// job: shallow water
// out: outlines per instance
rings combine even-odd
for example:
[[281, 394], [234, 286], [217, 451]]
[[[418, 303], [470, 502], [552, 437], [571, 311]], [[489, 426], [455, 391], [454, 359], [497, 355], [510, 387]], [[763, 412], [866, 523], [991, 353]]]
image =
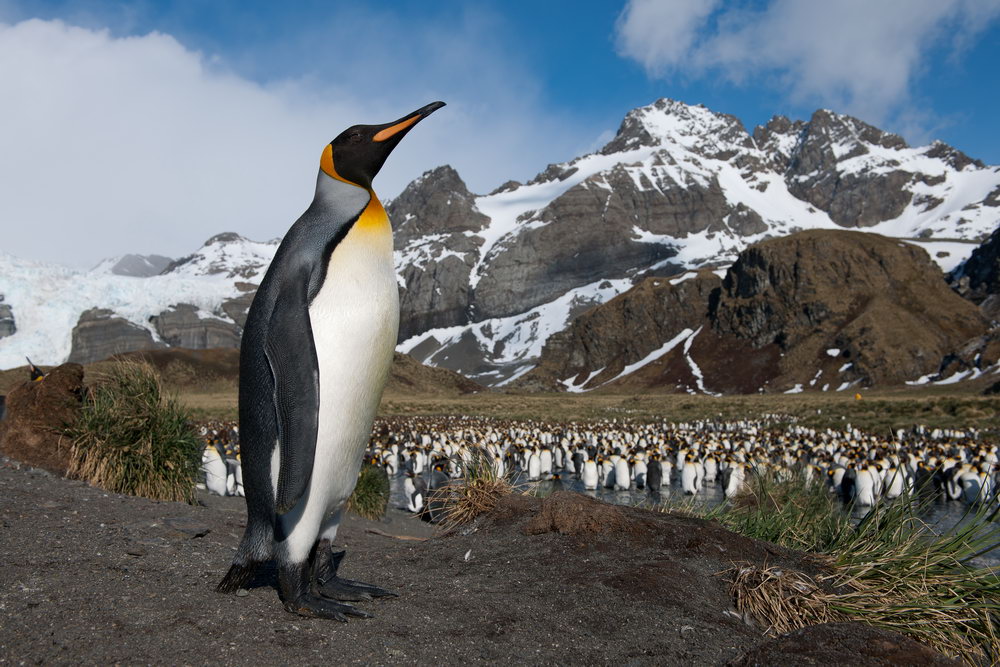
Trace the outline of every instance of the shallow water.
[[[544, 497], [558, 490], [570, 490], [614, 504], [645, 507], [652, 509], [661, 504], [668, 504], [676, 507], [679, 503], [689, 504], [693, 507], [710, 509], [724, 502], [724, 491], [721, 481], [705, 483], [700, 492], [693, 496], [685, 495], [681, 487], [679, 475], [672, 475], [671, 486], [662, 488], [658, 498], [647, 490], [638, 490], [634, 487], [627, 491], [616, 491], [609, 489], [585, 490], [582, 481], [571, 476], [555, 481], [528, 482], [524, 473], [519, 473], [514, 482], [516, 487], [534, 492], [538, 496]], [[930, 504], [922, 518], [935, 533], [941, 534], [970, 520], [970, 509], [964, 502], [939, 499]], [[406, 509], [406, 501], [403, 484], [404, 475], [398, 475], [391, 479], [390, 506]], [[977, 558], [973, 562], [978, 566], [1000, 567], [1000, 547]], [[868, 510], [855, 510], [852, 517], [859, 521]]]

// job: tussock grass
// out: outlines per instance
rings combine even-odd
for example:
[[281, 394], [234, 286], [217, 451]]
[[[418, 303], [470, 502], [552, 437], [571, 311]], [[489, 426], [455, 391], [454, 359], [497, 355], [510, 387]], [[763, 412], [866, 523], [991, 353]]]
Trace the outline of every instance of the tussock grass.
[[506, 474], [500, 475], [495, 466], [493, 457], [484, 447], [473, 447], [467, 460], [459, 457], [456, 462], [461, 472], [460, 478], [432, 493], [429, 502], [441, 508], [441, 524], [447, 531], [469, 523], [478, 517], [493, 510], [502, 497], [513, 492], [514, 488], [510, 476]]
[[347, 503], [348, 510], [364, 518], [378, 520], [385, 516], [390, 494], [390, 483], [387, 473], [381, 466], [366, 464], [362, 466], [357, 484]]
[[768, 625], [767, 634], [779, 635], [809, 625], [847, 620], [847, 615], [830, 606], [828, 597], [812, 578], [800, 572], [772, 567], [761, 567], [750, 565], [744, 565], [725, 571], [731, 581], [730, 591], [738, 611], [744, 614], [749, 613], [753, 618], [764, 620]]
[[745, 564], [727, 571], [738, 611], [750, 614], [776, 634], [826, 620], [852, 620], [900, 632], [934, 647], [947, 654], [975, 664], [994, 663], [1000, 658], [1000, 579], [996, 570], [972, 565], [971, 560], [1000, 544], [1000, 530], [992, 521], [992, 511], [987, 506], [971, 512], [957, 527], [937, 535], [919, 517], [927, 502], [905, 497], [876, 505], [855, 527], [835, 501], [822, 502], [817, 488], [803, 480], [782, 482], [764, 476], [752, 479], [747, 496], [707, 514], [739, 533], [816, 553], [828, 572], [814, 580], [805, 575]]
[[901, 502], [880, 504], [852, 531], [845, 531], [829, 551], [833, 564], [833, 573], [827, 579], [840, 592], [829, 600], [830, 607], [864, 623], [901, 632], [969, 662], [978, 662], [983, 656], [992, 664], [1000, 659], [998, 628], [1000, 621], [1000, 577], [995, 569], [974, 566], [970, 560], [1000, 543], [1000, 530], [991, 522], [988, 508], [983, 507], [971, 513], [964, 522], [940, 535], [934, 535], [917, 516], [922, 503], [905, 499]]
[[65, 433], [72, 442], [68, 475], [109, 491], [160, 500], [194, 502], [194, 490], [201, 459], [202, 444], [190, 423], [187, 415], [174, 398], [164, 395], [158, 375], [153, 367], [146, 362], [129, 360], [114, 363], [92, 388], [81, 409], [79, 418]]
[[827, 552], [850, 527], [850, 519], [822, 479], [807, 480], [801, 475], [782, 478], [771, 472], [763, 473], [751, 473], [744, 491], [729, 503], [718, 506], [704, 514], [705, 518], [717, 520], [732, 531], [793, 549], [812, 552]]

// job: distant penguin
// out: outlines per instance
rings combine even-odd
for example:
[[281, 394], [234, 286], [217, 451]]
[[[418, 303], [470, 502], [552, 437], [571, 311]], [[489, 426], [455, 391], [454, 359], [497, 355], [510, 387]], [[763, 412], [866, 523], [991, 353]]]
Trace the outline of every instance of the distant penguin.
[[634, 462], [632, 472], [632, 476], [635, 483], [636, 489], [641, 490], [645, 489], [647, 483], [648, 471], [648, 466], [643, 460], [639, 459]]
[[617, 491], [628, 491], [631, 485], [631, 475], [628, 462], [624, 458], [620, 458], [615, 462], [614, 473], [614, 489]]
[[681, 473], [681, 483], [684, 494], [689, 495], [695, 495], [698, 490], [697, 481], [698, 483], [698, 471], [695, 462], [691, 460], [691, 456], [686, 456]]
[[373, 423], [393, 359], [399, 320], [398, 290], [391, 225], [371, 182], [397, 144], [414, 126], [444, 104], [437, 101], [385, 125], [356, 125], [344, 131], [323, 149], [313, 202], [284, 236], [257, 291], [247, 315], [240, 348], [239, 423], [248, 516], [246, 530], [219, 591], [234, 592], [248, 583], [259, 564], [276, 560], [278, 594], [287, 612], [344, 621], [372, 615], [340, 601], [393, 594], [372, 585], [338, 578], [339, 555], [332, 548], [344, 508], [356, 484]]
[[447, 464], [444, 462], [439, 462], [434, 464], [430, 476], [430, 481], [428, 485], [428, 492], [432, 492], [447, 485], [450, 480], [450, 476], [447, 471]]
[[724, 476], [724, 494], [727, 499], [733, 498], [740, 493], [744, 486], [746, 474], [746, 464], [740, 463], [734, 463], [726, 469]]
[[241, 455], [237, 453], [235, 459], [235, 469], [234, 474], [236, 486], [236, 496], [245, 497], [245, 493], [243, 483], [242, 468]]
[[615, 465], [611, 460], [603, 459], [600, 463], [600, 477], [604, 488], [613, 489], [615, 485]]
[[30, 358], [25, 357], [28, 363], [29, 367], [29, 381], [33, 382], [37, 382], [43, 380], [47, 374], [38, 367], [31, 362]]
[[553, 459], [553, 454], [551, 450], [547, 448], [543, 448], [539, 454], [539, 460], [540, 468], [539, 472], [541, 476], [547, 476], [552, 474], [554, 462]]
[[541, 463], [539, 455], [533, 452], [532, 452], [528, 459], [527, 471], [528, 477], [528, 481], [538, 481], [541, 477]]
[[202, 460], [202, 471], [205, 476], [205, 487], [212, 493], [221, 496], [226, 496], [228, 493], [228, 472], [226, 463], [222, 456], [214, 444], [208, 444], [203, 451]]
[[659, 493], [662, 485], [662, 468], [660, 460], [654, 459], [648, 463], [646, 474], [646, 483], [648, 490], [652, 493]]
[[599, 473], [596, 462], [592, 460], [588, 460], [583, 463], [582, 474], [581, 476], [584, 489], [589, 490], [593, 490], [597, 489], [599, 482]]
[[660, 465], [662, 474], [661, 481], [661, 487], [669, 487], [672, 480], [673, 464], [667, 459], [660, 459]]
[[411, 471], [405, 472], [404, 487], [404, 492], [407, 503], [407, 508], [410, 512], [419, 513], [423, 510], [427, 493], [426, 484], [423, 479]]
[[867, 467], [855, 469], [855, 482], [853, 500], [856, 507], [870, 507], [874, 505], [876, 500], [876, 487], [872, 471]]

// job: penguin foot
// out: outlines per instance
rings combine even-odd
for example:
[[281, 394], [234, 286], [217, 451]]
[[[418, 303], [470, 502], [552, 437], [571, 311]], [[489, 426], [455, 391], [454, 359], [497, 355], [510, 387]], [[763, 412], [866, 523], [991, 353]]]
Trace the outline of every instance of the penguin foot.
[[397, 593], [373, 585], [337, 577], [318, 583], [317, 590], [321, 596], [334, 600], [345, 601], [361, 601], [381, 597], [398, 597]]
[[314, 593], [311, 589], [312, 585], [311, 569], [308, 562], [285, 564], [279, 569], [278, 578], [279, 596], [286, 610], [302, 616], [323, 618], [346, 622], [349, 617], [371, 618], [372, 614], [358, 609], [350, 605], [332, 601]]
[[373, 618], [372, 614], [349, 605], [331, 601], [319, 596], [305, 594], [294, 600], [285, 601], [284, 606], [287, 611], [303, 616], [325, 618], [345, 622], [351, 617], [364, 618]]
[[327, 540], [321, 540], [317, 546], [314, 567], [314, 574], [317, 593], [326, 598], [342, 601], [361, 601], [381, 597], [398, 597], [397, 593], [366, 583], [347, 579], [337, 576], [337, 571], [346, 551], [333, 552], [331, 543]]

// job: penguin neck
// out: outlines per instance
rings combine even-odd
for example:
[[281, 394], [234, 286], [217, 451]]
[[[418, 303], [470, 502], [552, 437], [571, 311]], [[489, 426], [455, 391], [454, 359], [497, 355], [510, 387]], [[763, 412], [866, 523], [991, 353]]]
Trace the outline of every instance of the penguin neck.
[[344, 220], [355, 220], [354, 227], [363, 228], [368, 231], [377, 232], [379, 236], [387, 235], [391, 240], [391, 229], [386, 212], [375, 192], [370, 188], [366, 188], [341, 179], [332, 178], [320, 169], [317, 182], [313, 205], [328, 213], [333, 213], [335, 219]]

